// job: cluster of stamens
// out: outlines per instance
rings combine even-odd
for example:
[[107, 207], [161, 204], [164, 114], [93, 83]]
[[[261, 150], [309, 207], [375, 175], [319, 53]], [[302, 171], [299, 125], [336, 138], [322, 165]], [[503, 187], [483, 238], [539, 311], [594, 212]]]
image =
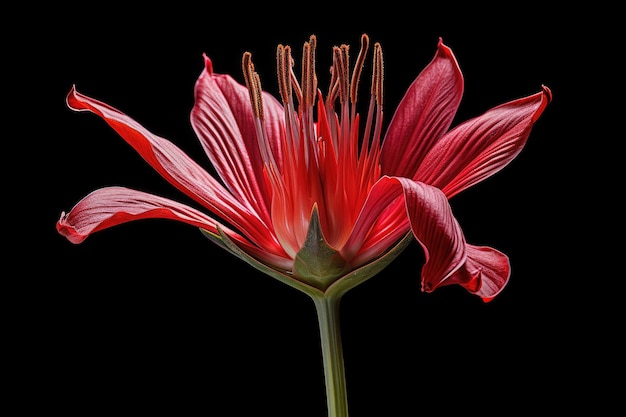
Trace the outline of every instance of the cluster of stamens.
[[[372, 185], [380, 176], [379, 158], [382, 117], [383, 87], [383, 67], [382, 50], [379, 42], [374, 45], [370, 101], [366, 120], [361, 122], [357, 110], [358, 87], [369, 46], [369, 37], [364, 34], [361, 38], [360, 50], [354, 68], [350, 70], [350, 47], [344, 44], [334, 47], [328, 94], [323, 102], [319, 91], [315, 67], [317, 39], [313, 34], [303, 46], [300, 83], [294, 71], [291, 46], [278, 45], [276, 54], [278, 86], [285, 113], [285, 136], [279, 145], [285, 156], [280, 167], [276, 164], [266, 130], [262, 87], [249, 52], [244, 53], [242, 61], [243, 72], [250, 99], [261, 155], [265, 164], [266, 174], [273, 192], [277, 216], [272, 216], [283, 246], [295, 251], [305, 236], [312, 203], [318, 206], [321, 223], [331, 244], [341, 246], [346, 240]], [[302, 228], [291, 224], [278, 225], [283, 217], [302, 220]], [[364, 125], [363, 134], [359, 134], [359, 123]], [[313, 112], [318, 103], [318, 113]], [[340, 108], [334, 109], [337, 102]]]

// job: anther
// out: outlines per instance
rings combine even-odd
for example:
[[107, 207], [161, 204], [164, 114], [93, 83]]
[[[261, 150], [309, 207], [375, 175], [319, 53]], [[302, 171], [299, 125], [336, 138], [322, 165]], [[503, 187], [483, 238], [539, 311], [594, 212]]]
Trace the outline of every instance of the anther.
[[344, 44], [341, 47], [342, 55], [342, 59], [341, 63], [343, 76], [341, 79], [341, 84], [344, 91], [344, 98], [346, 101], [349, 96], [350, 92], [350, 86], [349, 67], [350, 69], [349, 60], [349, 46]]
[[260, 81], [257, 74], [254, 69], [254, 66], [251, 60], [251, 52], [244, 52], [242, 59], [242, 67], [244, 78], [249, 94], [253, 115], [257, 118], [263, 120], [263, 110]]
[[311, 80], [310, 86], [310, 97], [309, 99], [312, 106], [316, 98], [317, 88], [317, 79], [315, 65], [316, 67], [316, 62], [315, 57], [317, 44], [315, 35], [310, 35], [310, 59], [309, 76]]
[[289, 48], [286, 48], [282, 45], [278, 45], [277, 52], [277, 74], [278, 80], [279, 92], [284, 103], [288, 103], [291, 95], [290, 70], [290, 63]]
[[348, 75], [349, 61], [349, 53], [348, 55], [349, 47], [346, 45], [341, 45], [341, 47], [333, 47], [334, 57], [334, 67], [338, 84], [340, 103], [344, 103], [348, 97], [350, 84]]
[[317, 87], [317, 81], [315, 71], [315, 59], [316, 39], [315, 35], [311, 35], [308, 42], [305, 43], [303, 49], [302, 76], [302, 85], [303, 105], [307, 108], [312, 107], [315, 100]]
[[376, 97], [376, 102], [380, 107], [383, 102], [383, 89], [384, 67], [383, 62], [382, 49], [381, 44], [377, 42], [374, 46], [374, 60], [372, 82], [372, 95]]
[[253, 76], [254, 76], [253, 80], [254, 84], [254, 92], [255, 90], [254, 98], [256, 99], [256, 103], [257, 115], [260, 120], [264, 121], [264, 109], [262, 97], [262, 88], [260, 78], [258, 73], [254, 72]]
[[365, 60], [366, 56], [369, 46], [369, 37], [364, 33], [361, 38], [361, 45], [359, 53], [357, 57], [357, 61], [355, 67], [353, 71], [350, 88], [350, 92], [351, 102], [354, 104], [357, 100], [358, 84]]

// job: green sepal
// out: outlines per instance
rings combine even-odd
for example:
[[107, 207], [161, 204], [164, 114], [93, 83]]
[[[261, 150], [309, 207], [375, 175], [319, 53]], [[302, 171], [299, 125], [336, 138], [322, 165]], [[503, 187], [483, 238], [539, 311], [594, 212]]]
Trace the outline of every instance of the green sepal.
[[339, 298], [349, 290], [357, 286], [376, 275], [391, 263], [409, 244], [413, 240], [413, 236], [412, 232], [408, 232], [402, 239], [380, 257], [374, 259], [370, 262], [348, 273], [340, 279], [335, 282], [325, 291], [324, 296], [328, 298], [332, 297]]
[[408, 245], [413, 240], [413, 236], [410, 231], [397, 243], [381, 256], [373, 260], [369, 263], [349, 272], [338, 279], [324, 291], [298, 280], [288, 271], [281, 271], [273, 268], [257, 260], [240, 249], [218, 226], [217, 228], [219, 236], [206, 230], [200, 229], [203, 234], [218, 245], [255, 268], [260, 271], [310, 296], [315, 300], [328, 299], [339, 299], [349, 290], [357, 286], [376, 275], [392, 262]]
[[259, 261], [242, 250], [226, 235], [218, 225], [217, 229], [219, 236], [204, 229], [200, 229], [203, 234], [218, 245], [255, 268], [260, 271], [298, 290], [314, 298], [323, 297], [323, 293], [318, 289], [298, 280], [288, 271], [281, 271]]
[[293, 270], [295, 277], [320, 290], [324, 291], [334, 282], [350, 270], [350, 266], [336, 250], [329, 245], [323, 235], [321, 227], [317, 205], [313, 206], [307, 234], [304, 244], [295, 256]]

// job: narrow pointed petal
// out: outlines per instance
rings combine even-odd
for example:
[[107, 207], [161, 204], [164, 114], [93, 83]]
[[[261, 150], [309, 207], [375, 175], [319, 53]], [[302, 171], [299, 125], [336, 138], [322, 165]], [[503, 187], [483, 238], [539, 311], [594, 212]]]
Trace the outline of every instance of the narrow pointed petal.
[[436, 143], [425, 158], [414, 178], [442, 189], [448, 198], [453, 196], [499, 171], [518, 155], [525, 145], [533, 126], [545, 109], [551, 99], [551, 91], [544, 86], [541, 92], [500, 105], [473, 119], [466, 121], [449, 132]]
[[438, 139], [449, 129], [458, 108], [463, 92], [464, 84], [462, 75], [457, 62], [452, 52], [440, 39], [436, 55], [426, 68], [422, 71], [409, 88], [392, 118], [384, 140], [381, 155], [381, 163], [383, 174], [412, 178], [429, 150]]
[[263, 247], [274, 248], [278, 252], [282, 251], [267, 226], [259, 220], [255, 213], [251, 212], [243, 206], [213, 177], [171, 142], [165, 139], [152, 134], [134, 120], [109, 105], [78, 93], [73, 86], [67, 97], [67, 103], [70, 108], [77, 111], [90, 111], [101, 117], [155, 169], [161, 175], [172, 184], [187, 195], [205, 206], [225, 220], [234, 225], [241, 231], [246, 233], [251, 240]]
[[391, 203], [399, 196], [404, 197], [406, 212], [409, 218], [413, 234], [424, 249], [426, 260], [421, 273], [422, 290], [430, 292], [443, 285], [454, 284], [460, 285], [470, 292], [479, 295], [486, 301], [499, 292], [509, 279], [508, 258], [492, 248], [477, 248], [466, 243], [463, 233], [453, 214], [447, 198], [439, 188], [405, 178], [385, 176], [375, 184], [359, 218], [352, 239], [356, 242], [363, 239], [369, 230], [364, 225], [384, 211], [386, 206]]
[[[249, 92], [246, 87], [236, 82], [230, 75], [214, 74], [210, 59], [205, 56], [205, 68], [195, 84], [195, 101], [190, 118], [192, 126], [211, 162], [231, 193], [241, 202], [247, 205], [265, 219], [269, 218], [269, 199], [270, 193], [263, 178], [263, 162], [260, 154], [258, 140], [250, 104]], [[278, 146], [284, 127], [284, 110], [278, 101], [267, 93], [263, 93], [265, 121], [270, 145], [279, 164], [281, 165], [282, 155]]]
[[73, 243], [79, 244], [92, 234], [108, 228], [135, 220], [152, 218], [169, 219], [186, 223], [201, 228], [217, 232], [215, 220], [205, 214], [178, 202], [151, 194], [123, 187], [107, 187], [93, 191], [77, 203], [68, 214], [63, 213], [57, 224], [57, 231]]
[[[63, 212], [55, 227], [57, 231], [75, 245], [81, 243], [88, 237], [97, 232], [132, 221], [144, 219], [168, 219], [188, 224], [197, 227], [206, 234], [219, 237], [218, 222], [209, 216], [189, 206], [166, 198], [136, 190], [123, 187], [105, 187], [92, 192], [79, 201], [67, 214]], [[221, 234], [227, 234], [241, 249], [257, 259], [269, 264], [290, 268], [293, 262], [290, 258], [271, 253], [259, 248], [244, 237], [224, 225], [220, 225]]]

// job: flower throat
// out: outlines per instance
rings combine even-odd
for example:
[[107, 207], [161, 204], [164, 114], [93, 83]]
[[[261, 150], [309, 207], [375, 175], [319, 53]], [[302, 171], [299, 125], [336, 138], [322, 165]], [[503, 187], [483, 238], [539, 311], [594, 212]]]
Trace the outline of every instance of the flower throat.
[[276, 52], [278, 85], [285, 114], [285, 131], [278, 149], [271, 149], [267, 134], [261, 84], [249, 52], [243, 53], [242, 68], [250, 99], [261, 157], [264, 162], [265, 177], [272, 191], [271, 202], [271, 218], [279, 240], [289, 255], [295, 257], [305, 244], [314, 213], [319, 216], [319, 227], [325, 243], [335, 251], [340, 252], [349, 236], [370, 189], [380, 177], [379, 155], [382, 120], [383, 67], [382, 50], [379, 42], [374, 45], [370, 98], [368, 111], [361, 136], [359, 126], [361, 118], [356, 109], [359, 83], [369, 45], [369, 37], [364, 33], [354, 68], [350, 69], [350, 47], [345, 44], [333, 47], [333, 62], [330, 70], [331, 80], [325, 100], [319, 90], [315, 67], [316, 38], [313, 34], [303, 47], [300, 83], [294, 71], [294, 62], [290, 46], [279, 45]]

